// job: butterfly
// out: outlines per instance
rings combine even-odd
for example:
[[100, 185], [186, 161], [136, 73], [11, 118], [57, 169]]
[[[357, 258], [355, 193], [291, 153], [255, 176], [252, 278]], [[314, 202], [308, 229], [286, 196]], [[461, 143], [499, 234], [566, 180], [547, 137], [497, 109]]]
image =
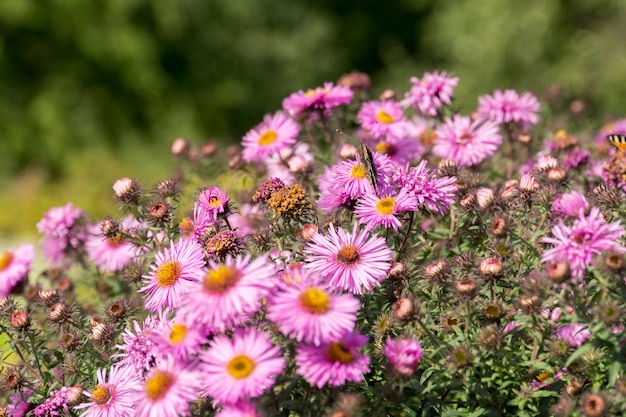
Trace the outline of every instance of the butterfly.
[[621, 151], [626, 150], [626, 135], [618, 134], [612, 134], [607, 136], [608, 141], [616, 148]]
[[376, 168], [374, 164], [372, 153], [365, 143], [361, 143], [359, 152], [362, 164], [363, 164], [365, 171], [367, 177], [375, 192], [377, 192]]

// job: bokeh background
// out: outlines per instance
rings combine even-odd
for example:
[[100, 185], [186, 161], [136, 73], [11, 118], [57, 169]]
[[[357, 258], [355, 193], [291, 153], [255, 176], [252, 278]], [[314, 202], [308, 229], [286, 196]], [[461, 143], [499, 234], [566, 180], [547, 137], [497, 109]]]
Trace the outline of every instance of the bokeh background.
[[35, 224], [48, 208], [70, 201], [97, 217], [116, 210], [110, 185], [124, 175], [149, 183], [169, 176], [176, 165], [168, 150], [173, 139], [181, 136], [198, 143], [211, 139], [224, 144], [235, 143], [266, 114], [279, 108], [284, 97], [296, 90], [316, 87], [354, 69], [369, 73], [373, 80], [373, 96], [390, 87], [402, 93], [410, 87], [408, 79], [436, 69], [450, 71], [460, 77], [455, 105], [470, 113], [477, 104], [477, 96], [501, 87], [528, 90], [544, 98], [546, 91], [560, 91], [559, 102], [565, 110], [573, 100], [584, 100], [586, 121], [593, 127], [626, 115], [626, 1], [604, 0], [568, 1], [439, 0], [353, 1], [321, 0], [122, 0], [91, 1], [61, 0], [0, 0], [0, 238], [35, 235]]

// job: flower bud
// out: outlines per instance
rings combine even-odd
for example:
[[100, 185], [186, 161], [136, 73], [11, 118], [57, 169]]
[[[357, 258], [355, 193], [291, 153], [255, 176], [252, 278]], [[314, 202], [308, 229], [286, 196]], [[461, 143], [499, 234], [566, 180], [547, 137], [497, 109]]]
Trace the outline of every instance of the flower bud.
[[352, 72], [348, 73], [341, 76], [337, 84], [343, 86], [348, 87], [354, 90], [369, 90], [371, 86], [371, 81], [370, 76], [364, 73], [357, 71]]
[[137, 204], [140, 194], [139, 186], [136, 180], [128, 178], [123, 178], [116, 180], [113, 186], [114, 193], [116, 198], [125, 204]]
[[71, 332], [61, 333], [59, 340], [61, 347], [67, 351], [70, 352], [74, 351], [78, 347], [79, 343], [79, 339], [75, 332]]
[[94, 341], [105, 344], [111, 341], [111, 336], [113, 335], [114, 331], [108, 323], [92, 318], [90, 322], [90, 328]]
[[171, 210], [167, 203], [163, 201], [155, 201], [150, 207], [149, 213], [148, 220], [151, 224], [158, 225], [162, 225], [168, 223], [172, 215]]
[[476, 203], [476, 198], [474, 194], [470, 193], [468, 193], [459, 200], [459, 205], [463, 208], [468, 210], [473, 208]]
[[171, 148], [171, 151], [172, 155], [179, 157], [184, 157], [188, 156], [190, 145], [189, 143], [186, 139], [182, 138], [178, 138], [173, 141]]
[[476, 281], [470, 278], [467, 278], [458, 280], [455, 284], [455, 288], [459, 295], [465, 298], [471, 298], [475, 295], [477, 288]]
[[393, 280], [401, 280], [406, 277], [406, 269], [405, 265], [399, 262], [393, 262], [387, 274], [388, 279]]
[[443, 282], [448, 274], [448, 266], [445, 259], [438, 259], [425, 266], [424, 270], [424, 274], [427, 279], [432, 282]]
[[528, 133], [520, 133], [517, 137], [517, 142], [523, 145], [530, 145], [530, 144], [532, 141], [532, 136]]
[[110, 238], [116, 238], [121, 232], [121, 226], [119, 222], [114, 220], [110, 217], [106, 217], [101, 224], [100, 230], [103, 236]]
[[67, 402], [69, 406], [74, 406], [79, 404], [85, 400], [85, 396], [83, 393], [83, 388], [81, 384], [76, 384], [68, 389], [67, 394], [66, 392], [67, 398]]
[[40, 290], [38, 294], [38, 295], [40, 299], [46, 306], [50, 307], [59, 301], [59, 294], [57, 290]]
[[560, 167], [557, 167], [549, 169], [547, 175], [549, 180], [555, 182], [559, 182], [563, 181], [566, 177], [567, 173], [565, 169]]
[[217, 143], [213, 141], [209, 141], [204, 143], [201, 147], [201, 154], [205, 157], [210, 157], [214, 156], [217, 151], [218, 147]]
[[318, 233], [318, 226], [314, 224], [308, 224], [303, 227], [302, 232], [302, 236], [304, 240], [308, 242], [312, 240], [313, 236], [317, 233]]
[[476, 200], [479, 208], [483, 210], [487, 209], [495, 202], [495, 198], [494, 194], [492, 190], [488, 188], [481, 188], [476, 191]]
[[26, 330], [30, 325], [30, 319], [27, 311], [23, 310], [17, 310], [12, 313], [11, 318], [11, 326], [18, 330]]
[[546, 268], [548, 276], [551, 281], [555, 283], [561, 283], [567, 280], [571, 277], [571, 272], [568, 261], [555, 261], [547, 264]]
[[448, 159], [443, 159], [438, 162], [437, 171], [440, 176], [451, 176], [449, 177], [455, 176], [458, 172], [458, 168], [457, 164], [453, 161]]
[[156, 192], [162, 197], [164, 198], [177, 196], [181, 190], [181, 186], [180, 181], [172, 178], [170, 178], [158, 182], [155, 187]]
[[61, 301], [53, 305], [50, 311], [49, 316], [50, 320], [55, 323], [62, 323], [66, 321], [70, 317], [70, 313], [68, 307], [65, 303]]
[[507, 201], [511, 200], [519, 195], [519, 185], [518, 180], [512, 179], [506, 181], [501, 192], [501, 196], [503, 200]]
[[414, 308], [412, 300], [408, 298], [404, 297], [396, 301], [393, 306], [393, 313], [395, 318], [399, 320], [404, 320], [410, 317], [414, 313]]
[[339, 152], [340, 158], [343, 160], [347, 160], [354, 159], [357, 153], [357, 149], [354, 145], [347, 143], [345, 143], [341, 145]]
[[623, 270], [625, 266], [625, 261], [623, 255], [617, 252], [610, 252], [606, 253], [603, 259], [604, 261], [604, 266], [611, 272], [615, 273], [619, 272]]
[[535, 191], [540, 188], [540, 185], [534, 176], [529, 173], [525, 173], [521, 178], [519, 184], [519, 188], [521, 192], [528, 193], [536, 192]]
[[507, 236], [509, 227], [506, 218], [502, 217], [498, 217], [491, 223], [491, 231], [492, 235], [499, 238], [503, 238]]
[[495, 257], [491, 257], [482, 260], [479, 266], [479, 270], [483, 277], [487, 279], [493, 279], [497, 278], [501, 276], [503, 269], [502, 261]]
[[526, 295], [520, 297], [518, 301], [518, 305], [521, 310], [526, 314], [537, 313], [540, 309], [542, 304], [542, 300], [536, 295]]
[[379, 100], [383, 101], [388, 100], [395, 100], [396, 96], [396, 92], [394, 90], [390, 89], [386, 89], [380, 94], [379, 99]]

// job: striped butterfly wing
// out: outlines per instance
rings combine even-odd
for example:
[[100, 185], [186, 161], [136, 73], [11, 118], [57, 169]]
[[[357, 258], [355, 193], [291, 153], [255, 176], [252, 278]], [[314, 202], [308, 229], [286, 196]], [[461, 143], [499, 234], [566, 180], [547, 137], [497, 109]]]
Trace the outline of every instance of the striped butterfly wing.
[[607, 136], [608, 141], [616, 148], [621, 151], [626, 150], [626, 135], [618, 134], [612, 134]]
[[369, 148], [363, 143], [361, 143], [360, 148], [360, 155], [365, 171], [367, 177], [375, 192], [377, 192], [376, 168], [375, 167], [372, 154]]

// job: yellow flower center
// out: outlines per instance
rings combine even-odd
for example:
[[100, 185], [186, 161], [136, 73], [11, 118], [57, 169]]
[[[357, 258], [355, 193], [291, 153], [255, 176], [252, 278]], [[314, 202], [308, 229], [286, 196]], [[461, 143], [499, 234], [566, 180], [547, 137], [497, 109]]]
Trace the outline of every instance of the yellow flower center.
[[349, 349], [341, 342], [334, 342], [336, 343], [331, 343], [326, 352], [329, 359], [334, 362], [339, 362], [343, 364], [347, 364], [352, 362], [353, 356]]
[[382, 141], [382, 142], [377, 143], [374, 148], [375, 151], [382, 154], [390, 155], [392, 154], [394, 149], [393, 145], [392, 145], [387, 142]]
[[173, 286], [182, 273], [182, 265], [177, 261], [169, 261], [164, 263], [158, 267], [155, 273], [156, 280], [158, 285], [162, 287]]
[[278, 136], [276, 132], [272, 130], [265, 130], [260, 136], [258, 140], [258, 144], [261, 146], [267, 146], [275, 142]]
[[388, 113], [383, 110], [378, 110], [376, 117], [377, 121], [387, 124], [394, 122], [394, 118]]
[[100, 385], [96, 385], [92, 392], [93, 400], [96, 404], [101, 405], [106, 403], [110, 400], [111, 396], [111, 393], [108, 387]]
[[0, 257], [0, 271], [3, 271], [8, 268], [11, 264], [14, 258], [14, 257], [13, 253], [7, 251], [3, 253]]
[[304, 309], [313, 314], [322, 314], [328, 311], [330, 307], [330, 300], [326, 292], [317, 287], [311, 287], [302, 293], [300, 297], [300, 302]]
[[381, 198], [375, 205], [377, 212], [383, 215], [392, 215], [394, 212], [395, 207], [396, 203], [394, 198], [392, 197]]
[[535, 377], [535, 380], [542, 383], [546, 380], [552, 375], [550, 371], [546, 370], [545, 370]]
[[239, 270], [233, 267], [225, 265], [220, 265], [217, 269], [212, 269], [205, 275], [203, 285], [204, 289], [208, 292], [221, 294], [225, 292], [238, 282], [241, 277]]
[[434, 130], [430, 129], [425, 129], [423, 133], [421, 134], [419, 138], [422, 144], [427, 145], [432, 145], [434, 142], [436, 138], [436, 134]]
[[227, 366], [227, 371], [233, 378], [238, 379], [242, 379], [247, 377], [253, 372], [255, 368], [255, 364], [253, 360], [244, 354], [241, 354], [231, 359]]
[[310, 98], [314, 97], [317, 94], [324, 93], [328, 94], [329, 90], [325, 88], [319, 87], [315, 89], [310, 89], [306, 92], [305, 93], [306, 96]]
[[171, 343], [175, 345], [180, 343], [181, 342], [185, 339], [188, 332], [188, 328], [184, 325], [179, 323], [176, 323], [172, 325], [172, 326], [169, 338]]
[[217, 196], [211, 196], [209, 199], [209, 205], [213, 208], [218, 208], [222, 206], [222, 204], [221, 199]]
[[153, 401], [156, 401], [164, 397], [168, 391], [175, 381], [175, 377], [167, 371], [163, 371], [157, 370], [152, 376], [146, 379], [145, 391], [149, 399]]
[[350, 177], [357, 179], [361, 179], [365, 177], [365, 169], [363, 165], [364, 164], [358, 163], [351, 169], [350, 173]]
[[118, 233], [113, 237], [108, 239], [109, 243], [110, 246], [114, 247], [118, 247], [123, 241], [122, 235], [119, 233]]
[[357, 262], [360, 258], [359, 254], [355, 245], [347, 245], [342, 247], [339, 251], [337, 255], [337, 260], [341, 263], [345, 265], [351, 265]]

